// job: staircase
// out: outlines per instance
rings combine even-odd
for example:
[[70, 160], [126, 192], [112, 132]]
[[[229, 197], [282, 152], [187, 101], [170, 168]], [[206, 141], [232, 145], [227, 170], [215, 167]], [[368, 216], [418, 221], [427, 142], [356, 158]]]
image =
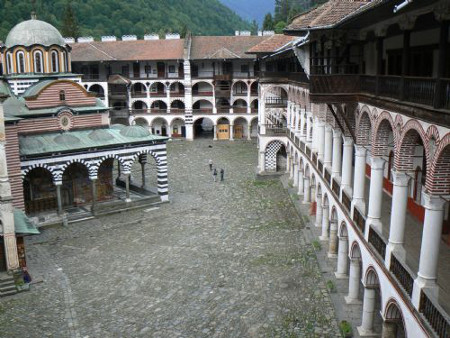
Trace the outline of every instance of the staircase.
[[0, 276], [0, 297], [3, 297], [13, 295], [17, 293], [18, 292], [16, 286], [15, 287], [14, 277], [5, 273], [1, 273]]

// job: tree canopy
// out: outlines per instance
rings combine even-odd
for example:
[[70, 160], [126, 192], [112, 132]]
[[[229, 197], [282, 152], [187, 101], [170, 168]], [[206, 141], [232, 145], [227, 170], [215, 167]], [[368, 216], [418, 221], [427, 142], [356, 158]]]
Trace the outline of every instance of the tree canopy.
[[133, 34], [141, 37], [146, 33], [173, 32], [184, 33], [188, 30], [197, 35], [231, 35], [237, 30], [251, 30], [251, 24], [241, 18], [217, 0], [130, 0], [126, 1], [118, 0], [37, 0], [33, 1], [21, 0], [0, 0], [0, 40], [4, 41], [10, 29], [20, 22], [30, 18], [30, 13], [34, 10], [40, 20], [46, 21], [58, 28], [64, 36], [71, 35], [99, 37], [103, 35], [115, 35], [119, 37], [128, 34]]

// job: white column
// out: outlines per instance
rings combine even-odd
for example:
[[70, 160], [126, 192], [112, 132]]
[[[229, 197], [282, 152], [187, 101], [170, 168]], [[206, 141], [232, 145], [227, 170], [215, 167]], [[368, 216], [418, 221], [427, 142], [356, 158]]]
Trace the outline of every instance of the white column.
[[247, 140], [249, 140], [250, 142], [251, 138], [251, 123], [249, 123], [247, 127]]
[[316, 200], [316, 214], [315, 223], [315, 227], [320, 228], [322, 227], [323, 217], [323, 208], [321, 199], [321, 195], [317, 195]]
[[377, 157], [371, 157], [371, 173], [370, 184], [369, 199], [368, 214], [366, 230], [366, 238], [368, 238], [369, 226], [371, 226], [376, 229], [380, 234], [382, 231], [381, 213], [382, 211], [383, 187], [384, 173], [385, 160], [381, 158]]
[[337, 129], [333, 129], [333, 144], [332, 165], [332, 176], [336, 178], [336, 177], [340, 177], [341, 173], [342, 151], [342, 136], [341, 131]]
[[311, 120], [307, 113], [306, 119], [307, 131], [306, 137], [306, 141], [309, 145], [310, 147], [312, 146], [312, 142], [311, 125]]
[[351, 193], [352, 190], [351, 185], [352, 175], [353, 145], [353, 141], [351, 137], [344, 137], [343, 151], [342, 174], [341, 188], [346, 190], [347, 192]]
[[303, 203], [305, 204], [309, 204], [310, 202], [310, 181], [309, 177], [305, 177], [304, 180], [304, 196]]
[[259, 163], [258, 168], [259, 166], [259, 171], [260, 173], [265, 171], [265, 153], [264, 151], [260, 151], [259, 154]]
[[335, 273], [336, 278], [339, 279], [344, 279], [348, 278], [348, 273], [347, 275], [348, 267], [348, 237], [346, 236], [340, 236], [339, 239], [338, 255], [337, 264], [337, 270]]
[[312, 152], [317, 152], [318, 146], [318, 137], [317, 139], [318, 131], [317, 133], [318, 125], [318, 119], [317, 117], [313, 117], [312, 133], [311, 138], [311, 146]]
[[230, 138], [228, 139], [233, 140], [234, 140], [234, 125], [232, 124], [230, 124]]
[[305, 138], [306, 136], [303, 131], [304, 131], [304, 127], [306, 122], [305, 120], [305, 116], [304, 111], [303, 113], [301, 109], [299, 109], [300, 115], [300, 136], [301, 138]]
[[298, 133], [299, 129], [298, 127], [299, 121], [299, 116], [298, 111], [294, 110], [295, 117], [294, 121], [295, 119], [295, 125], [294, 127], [295, 133]]
[[355, 169], [353, 191], [353, 197], [352, 204], [358, 207], [359, 211], [363, 214], [365, 214], [365, 181], [366, 159], [366, 149], [362, 146], [355, 145]]
[[369, 336], [367, 335], [373, 336], [374, 332], [373, 331], [373, 323], [375, 310], [376, 290], [372, 288], [365, 287], [364, 290], [363, 307], [362, 320], [362, 324], [357, 329], [360, 336]]
[[214, 124], [213, 131], [214, 135], [213, 133], [213, 140], [217, 140], [217, 124]]
[[298, 172], [298, 195], [302, 195], [303, 194], [304, 186], [303, 172], [304, 171], [300, 170]]
[[351, 258], [350, 262], [349, 279], [349, 292], [347, 296], [346, 295], [345, 300], [347, 304], [357, 304], [362, 302], [358, 299], [359, 294], [360, 280], [361, 279], [360, 272], [361, 269], [360, 264], [360, 259], [358, 258]]
[[325, 123], [321, 121], [318, 122], [317, 133], [317, 144], [318, 158], [322, 160], [323, 160], [325, 148]]
[[337, 256], [338, 242], [337, 232], [338, 228], [336, 219], [329, 222], [330, 224], [330, 234], [328, 252], [328, 257], [331, 258], [336, 258]]
[[439, 288], [436, 284], [437, 274], [437, 268], [439, 256], [439, 249], [442, 232], [442, 225], [444, 217], [444, 206], [446, 201], [438, 196], [432, 196], [427, 194], [423, 194], [425, 211], [424, 225], [423, 228], [421, 250], [420, 255], [418, 276], [414, 282], [413, 295], [412, 300], [414, 305], [418, 308], [420, 299], [420, 291], [422, 288], [426, 288], [430, 290], [431, 294], [437, 297]]
[[394, 250], [397, 253], [395, 258], [403, 259], [405, 254], [403, 246], [407, 207], [408, 189], [408, 183], [410, 178], [406, 173], [393, 171], [392, 173], [393, 181], [393, 188], [391, 212], [390, 224], [389, 239], [386, 250], [385, 264], [389, 268], [390, 264], [391, 254]]
[[298, 173], [297, 175], [298, 169], [298, 164], [296, 163], [294, 163], [293, 176], [294, 180], [293, 182], [293, 186], [296, 187], [298, 186]]
[[324, 166], [328, 168], [331, 168], [332, 163], [333, 145], [333, 135], [331, 126], [326, 125], [325, 129], [324, 144]]
[[292, 180], [293, 180], [294, 171], [293, 168], [293, 156], [289, 155], [288, 157], [289, 161], [289, 179]]
[[329, 224], [329, 206], [327, 205], [325, 205], [321, 208], [323, 209], [322, 214], [322, 233], [319, 239], [323, 241], [327, 241], [329, 238], [328, 230]]

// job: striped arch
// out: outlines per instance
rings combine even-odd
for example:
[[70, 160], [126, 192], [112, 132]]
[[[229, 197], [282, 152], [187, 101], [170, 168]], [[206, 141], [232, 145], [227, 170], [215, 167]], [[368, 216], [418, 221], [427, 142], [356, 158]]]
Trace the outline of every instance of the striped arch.
[[117, 155], [113, 154], [109, 154], [101, 157], [91, 164], [92, 168], [95, 177], [98, 177], [98, 171], [102, 163], [107, 160], [110, 159], [118, 160], [118, 161], [123, 168], [124, 164], [124, 161]]
[[359, 116], [357, 120], [356, 139], [356, 143], [359, 145], [370, 145], [372, 136], [372, 123], [370, 111], [364, 107], [363, 107]]
[[429, 168], [428, 164], [430, 163], [428, 144], [426, 135], [420, 123], [416, 120], [409, 120], [404, 126], [398, 140], [397, 146], [394, 155], [394, 161], [396, 170], [405, 171], [414, 171], [414, 164], [415, 148], [418, 142], [421, 141], [424, 147], [427, 166]]
[[271, 172], [269, 171], [273, 172], [276, 171], [277, 167], [277, 155], [280, 150], [282, 147], [286, 147], [285, 144], [278, 140], [276, 140], [271, 142], [266, 146], [265, 151], [265, 170]]
[[86, 161], [82, 159], [72, 159], [67, 162], [61, 166], [60, 170], [61, 172], [61, 178], [62, 180], [62, 176], [67, 168], [69, 166], [74, 163], [78, 163], [84, 165], [87, 169], [89, 174], [89, 178], [92, 179], [96, 179], [97, 177], [97, 172], [95, 164], [89, 161]]
[[42, 168], [48, 170], [51, 174], [53, 178], [53, 182], [55, 182], [57, 177], [57, 171], [55, 167], [47, 165], [48, 164], [43, 163], [41, 164], [34, 164], [25, 168], [21, 170], [22, 181], [23, 181], [28, 173], [34, 169], [38, 168]]
[[427, 128], [426, 133], [427, 140], [429, 140], [434, 139], [437, 144], [440, 140], [440, 137], [439, 132], [436, 126], [435, 125], [431, 125]]
[[374, 131], [372, 137], [372, 155], [378, 157], [389, 156], [389, 136], [392, 131], [393, 138], [393, 143], [395, 148], [397, 137], [395, 126], [391, 116], [387, 111], [383, 111], [378, 117], [375, 122]]
[[426, 177], [426, 182], [425, 184], [427, 192], [434, 195], [449, 195], [450, 193], [450, 133], [447, 133], [442, 139], [439, 143], [434, 156], [433, 161], [429, 169], [429, 173]]

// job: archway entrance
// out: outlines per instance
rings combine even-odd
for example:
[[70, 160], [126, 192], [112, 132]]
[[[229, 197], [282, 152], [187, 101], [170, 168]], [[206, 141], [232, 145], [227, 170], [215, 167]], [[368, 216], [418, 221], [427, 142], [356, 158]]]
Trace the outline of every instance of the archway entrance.
[[62, 187], [61, 191], [62, 199], [62, 203], [63, 207], [67, 207], [83, 205], [92, 202], [92, 195], [91, 182], [89, 178], [88, 170], [83, 164], [79, 163], [73, 163], [67, 167], [63, 174], [62, 181]]
[[33, 214], [52, 210], [56, 210], [57, 206], [56, 192], [56, 188], [53, 182], [52, 174], [46, 168], [35, 168], [26, 175], [24, 179], [23, 186], [25, 205], [25, 210], [27, 214]]
[[217, 125], [217, 139], [220, 140], [226, 140], [230, 139], [230, 126], [229, 122], [226, 118], [222, 118], [218, 120]]
[[199, 118], [201, 119], [197, 119], [194, 123], [194, 137], [197, 138], [208, 138], [212, 139], [213, 137], [214, 129], [214, 125], [212, 121], [208, 118]]

